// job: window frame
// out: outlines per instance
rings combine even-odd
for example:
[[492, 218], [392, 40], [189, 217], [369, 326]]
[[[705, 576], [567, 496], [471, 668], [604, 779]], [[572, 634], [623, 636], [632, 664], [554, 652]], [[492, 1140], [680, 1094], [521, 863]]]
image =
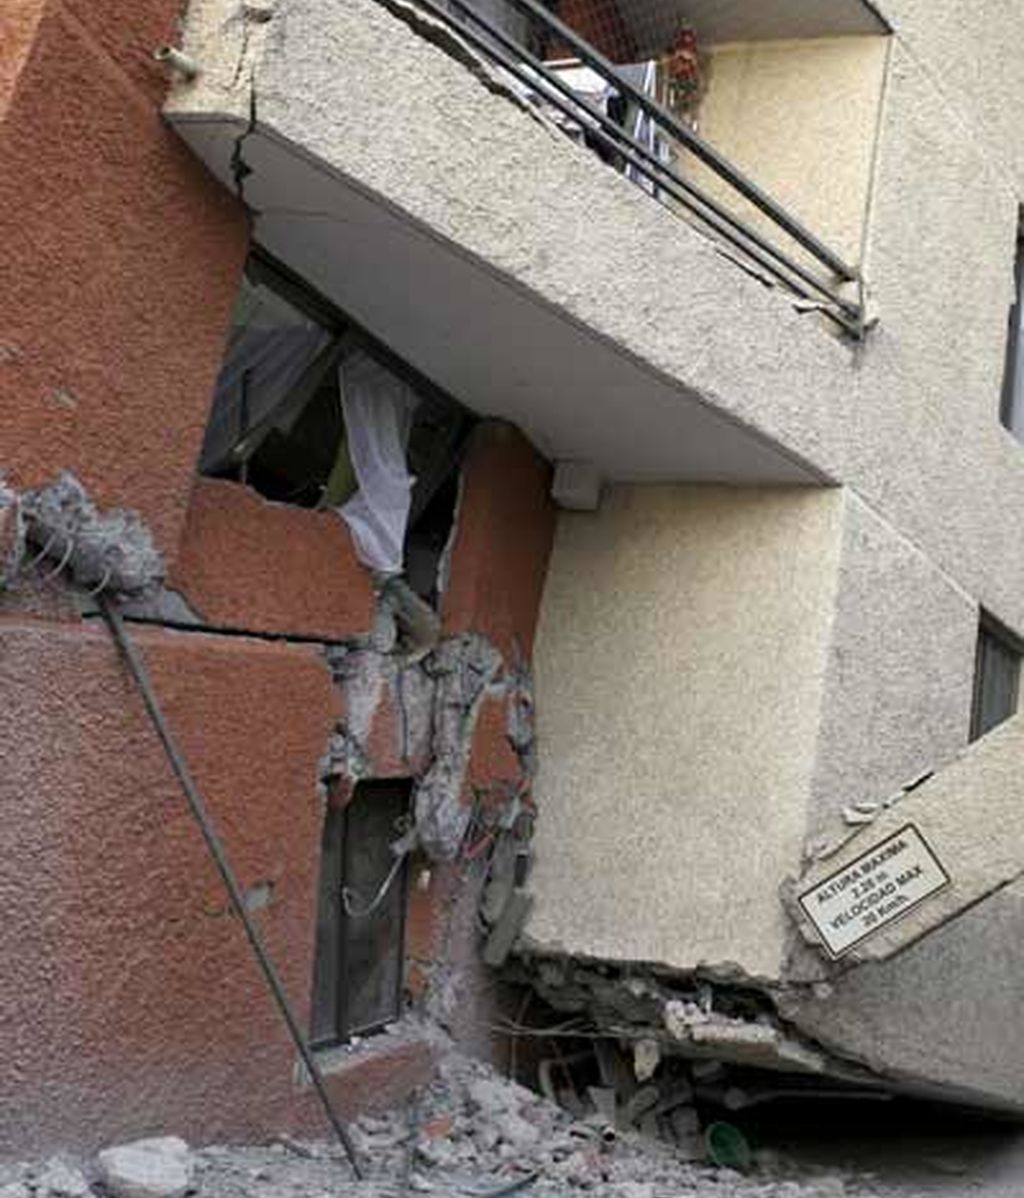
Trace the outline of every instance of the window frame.
[[[352, 988], [350, 971], [353, 939], [350, 933], [355, 917], [346, 911], [342, 893], [346, 887], [348, 851], [358, 838], [353, 836], [352, 813], [356, 802], [374, 802], [374, 791], [401, 791], [406, 814], [411, 813], [413, 781], [410, 777], [389, 779], [364, 779], [357, 783], [350, 800], [343, 807], [329, 807], [323, 820], [319, 862], [310, 1011], [310, 1046], [316, 1050], [325, 1050], [351, 1043], [354, 1038], [372, 1035], [393, 1023], [402, 1016], [409, 900], [410, 862], [408, 854], [399, 863], [387, 894], [394, 893], [397, 922], [396, 937], [389, 942], [391, 959], [397, 960], [394, 989], [388, 1011], [369, 1023], [355, 1025], [351, 1009]], [[334, 982], [332, 1032], [316, 1034], [323, 1008], [318, 1007], [321, 969], [326, 969]], [[322, 942], [322, 924], [325, 918], [325, 868], [333, 871], [327, 879], [330, 900], [337, 903], [334, 941], [325, 947]], [[330, 834], [336, 835], [338, 844], [332, 846], [327, 843]], [[323, 955], [324, 948], [329, 955], [326, 960]]]
[[1024, 313], [1024, 204], [1018, 210], [1018, 219], [1015, 243], [1014, 274], [1014, 299], [1008, 312], [1004, 363], [1000, 402], [1000, 422], [1004, 429], [1019, 442], [1024, 441], [1024, 329], [1021, 324]]
[[[983, 609], [979, 617], [975, 653], [969, 740], [972, 744], [1020, 711], [1021, 687], [1021, 676], [1024, 665], [1024, 640], [988, 612]], [[985, 671], [985, 657], [986, 645], [990, 642], [1013, 655], [1016, 659], [1012, 710], [1000, 720], [986, 728], [981, 725], [984, 707]]]

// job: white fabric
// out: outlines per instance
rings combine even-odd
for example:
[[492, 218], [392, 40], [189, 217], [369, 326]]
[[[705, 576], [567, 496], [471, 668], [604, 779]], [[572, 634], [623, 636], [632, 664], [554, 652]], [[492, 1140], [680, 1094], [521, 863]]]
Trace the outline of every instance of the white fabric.
[[339, 367], [339, 380], [350, 456], [359, 487], [355, 495], [337, 510], [350, 528], [360, 560], [371, 569], [386, 574], [397, 574], [403, 570], [403, 549], [411, 502], [411, 492], [415, 479], [408, 471], [406, 455], [413, 414], [419, 400], [412, 388], [367, 355], [357, 351]]
[[[280, 328], [246, 327], [236, 334], [217, 382], [213, 409], [206, 433], [202, 455], [202, 469], [216, 469], [243, 435], [266, 419], [291, 391], [304, 371], [331, 341], [331, 334], [315, 325]], [[246, 405], [246, 428], [241, 428], [243, 385]]]

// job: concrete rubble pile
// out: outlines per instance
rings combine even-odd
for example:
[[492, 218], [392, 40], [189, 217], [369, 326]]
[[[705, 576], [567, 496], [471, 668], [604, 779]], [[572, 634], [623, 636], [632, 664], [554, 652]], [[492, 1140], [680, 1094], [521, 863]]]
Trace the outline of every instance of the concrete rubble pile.
[[872, 1192], [864, 1179], [832, 1172], [802, 1173], [773, 1153], [758, 1154], [748, 1175], [691, 1161], [668, 1144], [628, 1131], [611, 1136], [598, 1115], [580, 1118], [478, 1063], [451, 1054], [442, 1064], [437, 1079], [402, 1110], [363, 1117], [349, 1128], [368, 1177], [355, 1182], [341, 1147], [333, 1142], [303, 1142], [284, 1136], [265, 1146], [212, 1146], [192, 1151], [177, 1137], [163, 1137], [106, 1149], [81, 1166], [55, 1158], [45, 1163], [0, 1163], [0, 1198], [183, 1198], [190, 1193], [211, 1198], [398, 1198], [402, 1195], [434, 1194], [441, 1198], [527, 1193], [543, 1198], [569, 1198], [584, 1191], [608, 1198], [869, 1198]]

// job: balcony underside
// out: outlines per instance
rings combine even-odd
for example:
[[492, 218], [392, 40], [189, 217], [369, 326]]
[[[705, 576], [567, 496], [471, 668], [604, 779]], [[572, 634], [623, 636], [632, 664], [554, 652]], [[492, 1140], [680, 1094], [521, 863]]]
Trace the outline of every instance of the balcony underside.
[[667, 43], [683, 21], [693, 26], [702, 42], [707, 44], [881, 34], [888, 31], [888, 26], [877, 11], [864, 0], [745, 0], [685, 0], [677, 4], [651, 4], [649, 0], [619, 0], [618, 8], [627, 29], [636, 40], [641, 52], [658, 49]]
[[621, 480], [714, 480], [747, 484], [814, 484], [823, 476], [752, 429], [704, 402], [692, 391], [586, 327], [513, 280], [354, 184], [328, 165], [259, 125], [249, 132], [236, 117], [174, 117], [175, 128], [222, 181], [234, 189], [229, 162], [239, 138], [244, 135], [244, 199], [254, 213], [254, 239], [317, 288], [383, 343], [473, 410], [515, 422], [549, 458], [590, 460], [607, 478]]

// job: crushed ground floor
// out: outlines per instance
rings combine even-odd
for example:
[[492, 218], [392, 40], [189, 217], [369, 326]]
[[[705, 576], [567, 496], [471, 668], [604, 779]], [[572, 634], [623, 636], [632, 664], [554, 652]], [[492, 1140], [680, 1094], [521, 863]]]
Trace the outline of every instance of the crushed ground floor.
[[282, 1136], [265, 1144], [193, 1146], [169, 1136], [108, 1150], [89, 1160], [52, 1157], [43, 1161], [0, 1160], [0, 1197], [7, 1198], [169, 1198], [395, 1198], [426, 1193], [442, 1198], [493, 1198], [518, 1192], [540, 1198], [569, 1198], [585, 1192], [608, 1198], [922, 1198], [974, 1194], [997, 1198], [1019, 1195], [1024, 1184], [1024, 1139], [1014, 1126], [971, 1123], [934, 1108], [909, 1108], [904, 1117], [878, 1122], [803, 1104], [796, 1116], [763, 1124], [742, 1170], [724, 1167], [641, 1133], [612, 1129], [593, 1116], [581, 1118], [475, 1060], [448, 1051], [434, 1080], [398, 1108], [360, 1117], [349, 1129], [363, 1177], [356, 1180], [344, 1148], [335, 1142]]

